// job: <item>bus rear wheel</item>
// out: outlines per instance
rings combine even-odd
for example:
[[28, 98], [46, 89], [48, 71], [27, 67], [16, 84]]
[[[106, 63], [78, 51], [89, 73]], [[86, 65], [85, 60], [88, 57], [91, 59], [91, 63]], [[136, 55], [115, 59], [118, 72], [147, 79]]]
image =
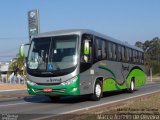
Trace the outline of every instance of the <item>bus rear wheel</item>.
[[133, 93], [135, 89], [135, 85], [134, 80], [131, 80], [130, 87], [128, 91], [131, 93]]
[[94, 88], [94, 92], [91, 96], [91, 100], [97, 101], [100, 100], [100, 99], [102, 95], [102, 84], [99, 80], [97, 81], [96, 82]]

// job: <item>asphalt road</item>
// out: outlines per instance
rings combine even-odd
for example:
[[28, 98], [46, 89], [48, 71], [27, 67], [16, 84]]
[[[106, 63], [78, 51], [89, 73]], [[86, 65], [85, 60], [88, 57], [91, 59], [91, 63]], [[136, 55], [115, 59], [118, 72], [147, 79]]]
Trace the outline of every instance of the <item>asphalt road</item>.
[[[44, 117], [47, 116], [55, 115], [60, 114], [71, 113], [75, 111], [86, 109], [88, 109], [92, 107], [94, 107], [105, 104], [108, 104], [123, 100], [138, 96], [144, 95], [148, 93], [157, 92], [155, 91], [160, 91], [160, 84], [148, 84], [140, 88], [133, 93], [126, 93], [119, 91], [115, 92], [105, 93], [103, 99], [102, 97], [100, 101], [91, 101], [86, 97], [88, 96], [70, 97], [62, 97], [60, 101], [58, 102], [52, 102], [48, 97], [44, 96], [28, 96], [20, 98], [3, 100], [0, 100], [0, 115], [1, 113], [0, 120], [2, 117], [2, 119], [6, 117], [18, 117], [18, 120], [21, 119], [25, 120]], [[3, 94], [12, 94], [12, 91], [11, 93], [7, 92], [3, 92]], [[22, 93], [26, 91], [18, 91], [18, 93], [22, 92]]]
[[14, 91], [9, 91], [1, 92], [0, 90], [0, 95], [11, 95], [16, 94], [14, 95], [18, 94], [16, 95], [21, 94], [28, 94], [27, 90], [16, 90]]

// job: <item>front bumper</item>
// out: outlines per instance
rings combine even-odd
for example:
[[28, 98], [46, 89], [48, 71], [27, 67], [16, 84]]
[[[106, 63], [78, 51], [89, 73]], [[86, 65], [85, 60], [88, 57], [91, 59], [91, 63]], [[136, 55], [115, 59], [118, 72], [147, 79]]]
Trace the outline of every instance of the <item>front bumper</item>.
[[[79, 79], [79, 76], [78, 76], [76, 81], [68, 85], [51, 85], [53, 86], [49, 85], [32, 85], [28, 83], [27, 84], [27, 89], [29, 94], [34, 95], [38, 95], [53, 96], [61, 96], [76, 95], [80, 95]], [[52, 89], [52, 92], [46, 92], [42, 91], [46, 88]]]

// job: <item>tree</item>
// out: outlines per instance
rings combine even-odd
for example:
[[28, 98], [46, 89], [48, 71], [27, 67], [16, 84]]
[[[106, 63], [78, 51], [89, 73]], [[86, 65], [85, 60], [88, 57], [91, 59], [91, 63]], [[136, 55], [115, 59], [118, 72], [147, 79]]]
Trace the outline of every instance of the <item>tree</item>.
[[18, 75], [24, 75], [25, 73], [24, 65], [25, 59], [25, 57], [20, 57], [18, 53], [16, 56], [16, 58], [13, 58], [10, 63], [9, 66], [9, 70], [7, 74], [8, 78], [14, 71], [14, 75], [20, 74]]
[[143, 43], [139, 41], [138, 40], [135, 44], [135, 46], [139, 47], [139, 48], [143, 49]]
[[147, 69], [148, 69], [152, 68], [153, 72], [153, 74], [160, 74], [160, 39], [157, 37], [156, 37], [151, 40], [147, 40], [143, 43], [139, 41], [136, 42], [135, 45], [136, 46], [143, 49], [145, 53], [145, 64]]

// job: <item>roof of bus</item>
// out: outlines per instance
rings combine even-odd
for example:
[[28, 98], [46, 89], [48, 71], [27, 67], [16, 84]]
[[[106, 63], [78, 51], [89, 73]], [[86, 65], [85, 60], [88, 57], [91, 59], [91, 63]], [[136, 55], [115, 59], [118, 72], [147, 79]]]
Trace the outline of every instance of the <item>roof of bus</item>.
[[35, 38], [43, 37], [54, 36], [64, 35], [75, 34], [84, 34], [82, 33], [92, 34], [96, 36], [100, 37], [109, 41], [122, 45], [130, 48], [135, 49], [139, 51], [143, 52], [143, 50], [135, 46], [131, 45], [129, 45], [129, 44], [113, 38], [109, 36], [102, 34], [92, 30], [86, 29], [69, 29], [65, 30], [61, 30], [53, 31], [49, 32], [41, 33], [34, 37]]

